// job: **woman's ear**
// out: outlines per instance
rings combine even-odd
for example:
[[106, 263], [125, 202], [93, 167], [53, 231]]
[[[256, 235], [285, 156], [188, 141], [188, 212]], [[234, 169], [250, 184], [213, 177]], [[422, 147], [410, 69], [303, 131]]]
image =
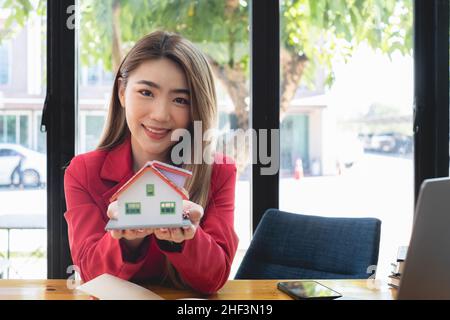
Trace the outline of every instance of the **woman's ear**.
[[125, 86], [123, 78], [119, 77], [118, 80], [118, 97], [122, 107], [124, 108], [125, 106]]

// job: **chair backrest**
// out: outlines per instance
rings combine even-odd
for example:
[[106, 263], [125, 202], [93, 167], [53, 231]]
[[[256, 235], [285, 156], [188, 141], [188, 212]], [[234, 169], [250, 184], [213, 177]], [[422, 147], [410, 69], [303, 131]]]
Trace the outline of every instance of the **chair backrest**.
[[376, 266], [378, 259], [381, 221], [374, 218], [330, 218], [289, 213], [270, 208], [265, 213], [257, 228], [248, 250], [236, 274], [236, 279], [357, 279], [369, 278], [374, 270], [369, 266]]

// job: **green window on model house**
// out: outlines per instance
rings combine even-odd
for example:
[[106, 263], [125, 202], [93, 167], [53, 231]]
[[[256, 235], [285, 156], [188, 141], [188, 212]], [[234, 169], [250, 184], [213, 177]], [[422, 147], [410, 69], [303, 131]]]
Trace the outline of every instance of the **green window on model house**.
[[141, 212], [141, 204], [138, 202], [134, 203], [127, 203], [125, 204], [126, 214], [140, 214]]
[[160, 213], [163, 214], [175, 214], [175, 202], [161, 202], [160, 207]]
[[154, 184], [147, 184], [146, 187], [146, 192], [147, 196], [153, 196], [155, 195]]

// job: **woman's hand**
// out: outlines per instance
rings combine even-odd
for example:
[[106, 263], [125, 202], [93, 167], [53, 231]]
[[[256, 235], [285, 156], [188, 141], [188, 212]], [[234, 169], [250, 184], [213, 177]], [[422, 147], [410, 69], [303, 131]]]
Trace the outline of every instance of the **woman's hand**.
[[[111, 230], [110, 233], [113, 239], [123, 239], [127, 240], [128, 245], [133, 248], [139, 246], [139, 245], [145, 237], [153, 233], [154, 230], [151, 227], [146, 229], [138, 229], [116, 230]], [[107, 216], [111, 219], [116, 220], [118, 216], [118, 204], [116, 200], [108, 205]]]
[[192, 224], [192, 226], [190, 226], [179, 228], [159, 228], [154, 230], [154, 234], [158, 239], [170, 241], [178, 243], [194, 238], [196, 230], [204, 213], [203, 207], [193, 202], [187, 200], [183, 200], [183, 212], [186, 217], [188, 217]]

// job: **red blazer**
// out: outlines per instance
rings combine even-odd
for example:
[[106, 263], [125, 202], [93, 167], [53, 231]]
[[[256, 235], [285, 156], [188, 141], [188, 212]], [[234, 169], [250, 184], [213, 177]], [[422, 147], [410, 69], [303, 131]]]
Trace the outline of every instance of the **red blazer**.
[[111, 151], [94, 151], [74, 157], [65, 172], [64, 183], [67, 209], [65, 216], [68, 226], [68, 231], [72, 260], [80, 269], [82, 280], [87, 281], [106, 272], [126, 280], [138, 281], [161, 280], [165, 273], [165, 257], [167, 257], [186, 283], [195, 290], [206, 293], [212, 293], [221, 288], [228, 278], [239, 240], [234, 230], [234, 208], [236, 169], [235, 164], [213, 164], [208, 204], [205, 210], [204, 215], [193, 239], [185, 241], [177, 253], [165, 247], [166, 241], [159, 241], [152, 235], [148, 236], [141, 248], [141, 252], [134, 257], [130, 256], [121, 240], [113, 239], [104, 228], [109, 219], [106, 214], [110, 197], [133, 175], [132, 166], [131, 145], [129, 138]]

